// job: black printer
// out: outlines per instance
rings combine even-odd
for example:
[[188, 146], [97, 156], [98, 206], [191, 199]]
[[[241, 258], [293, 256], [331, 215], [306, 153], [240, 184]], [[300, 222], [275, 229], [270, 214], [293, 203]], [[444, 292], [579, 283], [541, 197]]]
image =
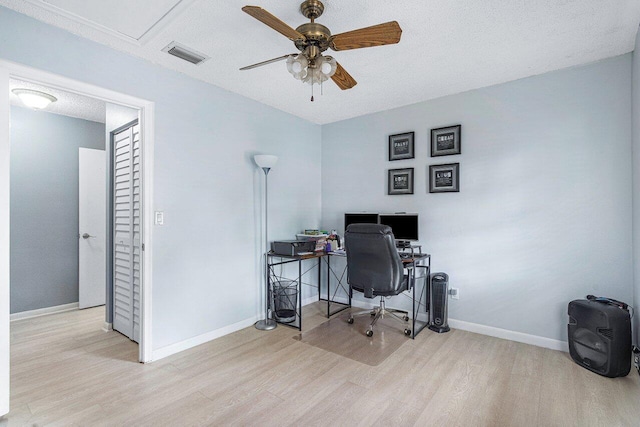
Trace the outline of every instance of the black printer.
[[304, 241], [300, 240], [291, 240], [289, 241], [276, 241], [272, 242], [271, 247], [272, 251], [276, 254], [281, 255], [293, 256], [298, 255], [305, 252], [314, 252], [316, 247], [316, 242], [312, 240], [308, 240]]

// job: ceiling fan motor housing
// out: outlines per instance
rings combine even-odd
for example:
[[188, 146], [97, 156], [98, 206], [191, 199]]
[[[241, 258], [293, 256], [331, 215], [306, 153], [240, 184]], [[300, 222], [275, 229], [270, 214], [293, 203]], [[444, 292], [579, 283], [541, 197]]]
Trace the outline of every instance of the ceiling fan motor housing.
[[331, 33], [329, 29], [323, 25], [316, 23], [305, 23], [296, 28], [297, 31], [305, 36], [305, 40], [295, 41], [295, 45], [300, 51], [304, 51], [309, 45], [316, 46], [320, 52], [323, 52], [329, 48], [329, 44], [331, 37]]
[[301, 14], [313, 22], [317, 18], [322, 15], [324, 10], [324, 6], [322, 2], [318, 0], [307, 0], [301, 3], [300, 10]]

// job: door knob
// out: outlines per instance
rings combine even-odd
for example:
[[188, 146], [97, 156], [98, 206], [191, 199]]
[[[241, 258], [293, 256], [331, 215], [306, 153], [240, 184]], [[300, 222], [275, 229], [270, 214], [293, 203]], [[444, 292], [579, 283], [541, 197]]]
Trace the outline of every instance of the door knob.
[[87, 239], [91, 237], [95, 237], [96, 236], [92, 236], [87, 233], [83, 233], [85, 234], [82, 234], [82, 238], [85, 239]]

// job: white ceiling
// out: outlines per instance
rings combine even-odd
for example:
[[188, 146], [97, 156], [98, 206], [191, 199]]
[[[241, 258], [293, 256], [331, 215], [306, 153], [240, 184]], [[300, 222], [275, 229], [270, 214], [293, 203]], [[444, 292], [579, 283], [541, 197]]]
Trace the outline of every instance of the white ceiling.
[[[341, 91], [330, 81], [325, 83], [321, 97], [316, 86], [315, 102], [310, 102], [311, 88], [288, 75], [284, 61], [247, 71], [238, 71], [240, 67], [297, 51], [291, 41], [243, 12], [240, 8], [247, 4], [263, 7], [294, 28], [307, 21], [298, 11], [300, 1], [264, 0], [140, 0], [132, 1], [72, 0], [0, 0], [0, 4], [72, 32], [264, 103], [316, 123], [323, 124], [586, 63], [627, 53], [633, 50], [640, 17], [640, 0], [484, 0], [476, 1], [408, 0], [400, 2], [385, 0], [325, 0], [325, 13], [318, 20], [335, 34], [392, 20], [398, 21], [403, 30], [401, 42], [395, 45], [336, 52], [332, 54], [359, 83], [353, 89]], [[198, 66], [180, 60], [160, 50], [173, 40], [213, 58]]]

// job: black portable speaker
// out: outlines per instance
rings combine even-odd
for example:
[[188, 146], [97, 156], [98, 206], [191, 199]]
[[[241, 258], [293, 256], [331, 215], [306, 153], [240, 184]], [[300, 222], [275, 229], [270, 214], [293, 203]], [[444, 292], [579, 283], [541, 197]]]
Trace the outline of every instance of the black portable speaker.
[[569, 323], [568, 328], [568, 341], [570, 355], [576, 363], [594, 372], [607, 377], [616, 377], [625, 376], [629, 373], [631, 365], [631, 319], [626, 304], [613, 300], [588, 296], [592, 299], [571, 301], [568, 306]]
[[441, 273], [434, 273], [431, 277], [430, 311], [430, 320], [429, 329], [439, 333], [448, 332], [450, 329], [448, 325], [448, 275], [445, 273], [439, 272]]

